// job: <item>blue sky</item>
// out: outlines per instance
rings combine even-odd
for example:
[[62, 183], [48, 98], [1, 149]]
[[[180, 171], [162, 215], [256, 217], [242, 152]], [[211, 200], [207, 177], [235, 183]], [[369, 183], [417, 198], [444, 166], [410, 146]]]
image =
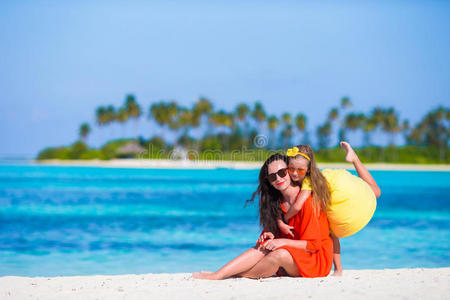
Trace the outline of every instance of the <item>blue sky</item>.
[[[200, 96], [206, 96], [214, 102], [216, 108], [231, 109], [238, 103], [260, 100], [269, 113], [302, 112], [308, 116], [311, 133], [324, 120], [330, 108], [338, 104], [340, 97], [349, 96], [354, 104], [353, 110], [366, 112], [375, 106], [394, 106], [400, 113], [400, 117], [415, 123], [429, 110], [439, 105], [450, 106], [450, 1], [235, 1], [0, 1], [0, 86], [1, 92], [0, 129], [0, 156], [34, 156], [45, 146], [68, 145], [77, 139], [79, 124], [89, 122], [94, 130], [88, 141], [93, 146], [99, 146], [109, 134], [99, 131], [95, 125], [95, 108], [100, 105], [121, 105], [127, 93], [134, 93], [147, 114], [149, 104], [157, 101], [173, 99], [188, 107]], [[145, 138], [158, 133], [158, 128], [148, 121], [141, 121], [140, 132]], [[132, 134], [131, 125], [125, 131]], [[120, 136], [121, 128], [113, 134]]]

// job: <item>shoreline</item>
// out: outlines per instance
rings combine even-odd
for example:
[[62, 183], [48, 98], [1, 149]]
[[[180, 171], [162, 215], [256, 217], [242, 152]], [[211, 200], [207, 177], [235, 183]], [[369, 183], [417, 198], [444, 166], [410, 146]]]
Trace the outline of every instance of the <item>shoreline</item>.
[[189, 273], [167, 274], [153, 274], [105, 275], [54, 277], [30, 277], [8, 276], [0, 277], [0, 298], [5, 299], [134, 299], [215, 299], [293, 299], [298, 296], [302, 299], [383, 299], [446, 299], [450, 293], [450, 268], [416, 268], [414, 269], [354, 270], [346, 270], [341, 277], [304, 278], [276, 277], [256, 280], [241, 278], [235, 278], [218, 281], [199, 280], [193, 279]]
[[[246, 170], [260, 169], [263, 162], [238, 161], [212, 160], [193, 161], [185, 160], [151, 159], [116, 159], [104, 161], [105, 160], [64, 160], [52, 159], [50, 160], [32, 160], [32, 165], [67, 166], [90, 167], [123, 168], [161, 169], [215, 169], [220, 168]], [[408, 171], [450, 171], [450, 164], [401, 164], [379, 163], [368, 163], [364, 165], [370, 170]], [[337, 168], [354, 169], [351, 163], [319, 163], [317, 165], [321, 168]]]

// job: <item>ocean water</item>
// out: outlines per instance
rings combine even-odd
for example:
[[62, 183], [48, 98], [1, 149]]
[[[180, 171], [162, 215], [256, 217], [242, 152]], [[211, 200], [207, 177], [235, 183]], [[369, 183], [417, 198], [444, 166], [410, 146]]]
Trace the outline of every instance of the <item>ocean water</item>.
[[[257, 186], [258, 170], [158, 170], [47, 166], [24, 163], [0, 162], [0, 275], [43, 276], [144, 273], [174, 273], [216, 269], [254, 244], [260, 232], [256, 203], [243, 207]], [[424, 267], [450, 267], [450, 172], [372, 171], [382, 190], [376, 213], [368, 226], [353, 236], [341, 239], [342, 260], [344, 269]]]

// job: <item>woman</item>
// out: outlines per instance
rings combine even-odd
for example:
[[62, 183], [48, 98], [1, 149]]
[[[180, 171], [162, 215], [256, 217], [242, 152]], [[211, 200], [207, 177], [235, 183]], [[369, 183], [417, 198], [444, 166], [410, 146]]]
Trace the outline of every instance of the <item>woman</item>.
[[255, 247], [249, 249], [228, 263], [216, 272], [202, 272], [193, 274], [193, 278], [214, 280], [232, 277], [261, 278], [269, 277], [276, 273], [296, 277], [318, 277], [327, 276], [331, 270], [333, 254], [333, 245], [329, 233], [329, 225], [325, 214], [321, 209], [319, 204], [311, 197], [307, 199], [301, 211], [289, 221], [289, 225], [293, 227], [295, 237], [291, 238], [279, 232], [277, 221], [283, 211], [286, 212], [295, 201], [297, 196], [300, 191], [300, 187], [292, 184], [287, 169], [287, 158], [280, 154], [274, 154], [266, 160], [260, 171], [258, 188], [255, 194], [259, 194], [260, 199], [259, 204], [260, 222], [264, 229]]

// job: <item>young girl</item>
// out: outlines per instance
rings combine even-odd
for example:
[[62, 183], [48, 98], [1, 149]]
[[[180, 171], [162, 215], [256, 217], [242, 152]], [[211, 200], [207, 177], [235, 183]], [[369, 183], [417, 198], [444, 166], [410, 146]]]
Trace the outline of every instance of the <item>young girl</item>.
[[[380, 197], [381, 191], [375, 181], [349, 144], [341, 141], [341, 146], [346, 153], [346, 162], [352, 162], [359, 176], [355, 176], [343, 169], [324, 169], [321, 173], [316, 164], [313, 151], [309, 145], [300, 145], [287, 150], [287, 155], [290, 159], [288, 171], [293, 181], [301, 185], [301, 191], [295, 202], [284, 216], [284, 221], [287, 222], [300, 211], [305, 201], [312, 193], [320, 201], [322, 208], [327, 214], [332, 234], [334, 250], [334, 259], [335, 270], [334, 275], [342, 275], [342, 268], [340, 258], [340, 245], [338, 237], [346, 237], [354, 234], [366, 226], [374, 214], [376, 207], [376, 198]], [[277, 220], [281, 233], [292, 235], [292, 228], [281, 220]]]

